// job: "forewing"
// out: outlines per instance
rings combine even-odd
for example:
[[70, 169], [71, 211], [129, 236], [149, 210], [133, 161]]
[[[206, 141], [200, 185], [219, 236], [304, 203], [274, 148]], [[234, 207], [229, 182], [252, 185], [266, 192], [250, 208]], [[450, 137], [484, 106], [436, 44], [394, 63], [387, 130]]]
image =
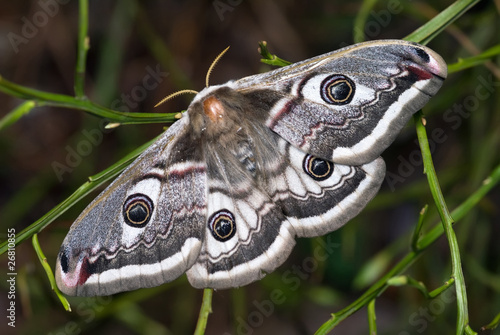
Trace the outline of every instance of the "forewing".
[[184, 273], [194, 262], [198, 256], [204, 236], [204, 225], [206, 214], [206, 173], [198, 143], [192, 143], [188, 131], [188, 118], [184, 117], [173, 125], [84, 210], [72, 226], [61, 247], [56, 264], [56, 280], [59, 288], [66, 294], [83, 296], [108, 295], [118, 292], [159, 285], [172, 280]]
[[413, 113], [422, 108], [440, 87], [446, 75], [446, 65], [439, 55], [428, 48], [409, 42], [388, 40], [362, 43], [304, 61], [270, 72], [241, 79], [233, 83], [233, 87], [253, 102], [255, 109], [270, 111], [263, 117], [267, 126], [297, 148], [318, 157], [341, 164], [358, 165], [373, 161], [394, 139]]

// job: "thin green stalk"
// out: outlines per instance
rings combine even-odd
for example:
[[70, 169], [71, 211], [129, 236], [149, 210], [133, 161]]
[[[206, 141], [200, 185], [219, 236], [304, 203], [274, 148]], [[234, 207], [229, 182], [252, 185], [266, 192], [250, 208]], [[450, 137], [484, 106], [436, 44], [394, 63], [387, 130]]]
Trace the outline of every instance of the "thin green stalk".
[[7, 114], [2, 118], [0, 120], [0, 131], [5, 128], [6, 128], [17, 121], [20, 118], [24, 115], [28, 113], [34, 108], [36, 107], [36, 103], [33, 101], [29, 100], [22, 103]]
[[428, 298], [429, 294], [427, 289], [424, 283], [421, 282], [416, 280], [410, 276], [404, 275], [400, 276], [399, 276], [391, 278], [387, 283], [392, 286], [396, 286], [398, 287], [407, 285], [415, 288], [420, 291], [423, 295], [424, 297]]
[[245, 318], [248, 314], [246, 289], [241, 287], [240, 288], [232, 289], [230, 291], [231, 307], [233, 318], [233, 333], [237, 333], [238, 329], [237, 328], [237, 322], [238, 318]]
[[88, 29], [88, 0], [79, 0], [79, 23], [77, 51], [77, 59], [75, 71], [74, 89], [76, 98], [81, 99], [85, 97], [84, 91], [85, 77], [85, 72], [86, 58], [87, 52], [89, 48]]
[[208, 319], [209, 314], [212, 313], [212, 309], [211, 305], [213, 293], [213, 289], [207, 288], [205, 288], [203, 294], [203, 299], [196, 328], [194, 334], [197, 335], [201, 335], [205, 334], [205, 331]]
[[[440, 237], [444, 234], [443, 224], [439, 224], [420, 238], [417, 250], [412, 250], [407, 254], [392, 268], [382, 277], [371, 286], [367, 291], [351, 304], [338, 312], [332, 314], [332, 317], [321, 326], [316, 332], [317, 335], [327, 334], [331, 331], [343, 320], [368, 304], [368, 302], [383, 293], [387, 287], [389, 287], [388, 283], [391, 278], [401, 275], [407, 268], [413, 264], [426, 249]], [[490, 176], [485, 181], [478, 190], [477, 190], [451, 213], [458, 219], [464, 216], [495, 186], [500, 182], [500, 165], [498, 165]], [[451, 285], [454, 281], [453, 277], [446, 285]], [[437, 294], [433, 290], [430, 294]]]
[[71, 109], [82, 110], [94, 115], [107, 119], [111, 122], [115, 122], [121, 124], [160, 123], [166, 123], [175, 121], [175, 113], [144, 113], [120, 112], [101, 106], [86, 99], [82, 100], [71, 96], [46, 92], [18, 85], [5, 79], [0, 76], [0, 90], [10, 95], [26, 100], [34, 100], [38, 106], [44, 106], [65, 107]]
[[411, 252], [395, 265], [391, 270], [375, 283], [362, 295], [355, 301], [343, 309], [335, 313], [333, 313], [331, 318], [327, 321], [316, 331], [315, 335], [326, 335], [338, 325], [342, 321], [366, 305], [372, 300], [377, 297], [389, 287], [387, 283], [389, 279], [402, 273], [412, 264], [417, 260], [421, 252]]
[[[90, 308], [95, 313], [94, 318], [90, 321], [86, 318], [74, 318], [73, 320], [76, 325], [73, 329], [81, 330], [81, 334], [89, 333], [91, 329], [95, 329], [96, 325], [104, 319], [113, 316], [118, 318], [124, 308], [131, 305], [137, 305], [147, 300], [158, 296], [168, 290], [174, 290], [180, 287], [187, 287], [185, 277], [172, 282], [155, 287], [127, 292], [117, 295], [102, 297], [98, 297], [76, 298], [81, 312], [83, 306]], [[59, 327], [48, 332], [48, 334], [68, 334], [67, 324]]]
[[488, 330], [493, 330], [497, 328], [500, 323], [500, 313], [498, 313], [494, 318], [488, 325], [481, 327], [482, 332], [483, 331]]
[[376, 299], [372, 299], [369, 303], [367, 307], [368, 318], [369, 332], [370, 335], [375, 335], [377, 334], [376, 315], [375, 303]]
[[291, 64], [291, 62], [284, 60], [280, 58], [276, 55], [275, 54], [271, 54], [269, 50], [268, 51], [267, 42], [265, 41], [260, 41], [259, 44], [259, 53], [260, 53], [262, 57], [261, 62], [270, 65], [277, 66], [281, 67], [286, 66]]
[[415, 251], [416, 250], [418, 250], [418, 241], [421, 235], [421, 231], [426, 213], [427, 213], [428, 205], [425, 205], [422, 209], [419, 215], [419, 219], [416, 226], [415, 227], [411, 240], [411, 249]]
[[455, 283], [455, 279], [451, 278], [449, 280], [445, 282], [445, 284], [439, 287], [428, 293], [428, 297], [431, 299], [435, 298], [436, 297], [446, 290]]
[[117, 94], [117, 89], [120, 85], [121, 70], [123, 67], [124, 59], [128, 56], [122, 51], [127, 49], [127, 43], [130, 43], [131, 32], [136, 26], [130, 23], [136, 19], [136, 0], [123, 0], [114, 4], [113, 10], [109, 17], [108, 28], [105, 35], [99, 42], [99, 54], [96, 69], [92, 99], [104, 105], [109, 106]]
[[449, 212], [434, 168], [425, 127], [423, 123], [423, 116], [421, 110], [414, 115], [419, 143], [422, 154], [424, 166], [424, 172], [427, 177], [430, 189], [440, 217], [449, 243], [452, 263], [452, 277], [455, 281], [458, 308], [457, 311], [457, 335], [463, 334], [469, 322], [468, 313], [468, 307], [465, 284], [462, 269], [459, 249], [457, 240], [452, 225], [454, 221]]
[[445, 284], [437, 288], [430, 292], [428, 290], [424, 283], [416, 280], [410, 276], [405, 275], [399, 276], [389, 279], [387, 283], [392, 286], [405, 286], [407, 285], [415, 288], [421, 292], [424, 297], [428, 299], [432, 299], [436, 297], [451, 286], [455, 282], [453, 278], [449, 279]]
[[63, 305], [66, 311], [71, 312], [71, 308], [69, 303], [57, 286], [55, 280], [52, 270], [43, 252], [39, 243], [37, 234], [34, 234], [32, 238], [32, 243], [35, 251], [38, 257], [40, 262], [46, 273], [50, 283], [52, 289], [56, 294]]
[[500, 43], [486, 50], [475, 56], [464, 58], [459, 58], [457, 62], [452, 64], [448, 64], [448, 74], [458, 72], [476, 66], [492, 59], [500, 54]]
[[477, 4], [480, 0], [458, 0], [442, 11], [432, 19], [404, 38], [406, 40], [426, 44], [443, 31], [447, 27], [455, 21], [472, 7]]

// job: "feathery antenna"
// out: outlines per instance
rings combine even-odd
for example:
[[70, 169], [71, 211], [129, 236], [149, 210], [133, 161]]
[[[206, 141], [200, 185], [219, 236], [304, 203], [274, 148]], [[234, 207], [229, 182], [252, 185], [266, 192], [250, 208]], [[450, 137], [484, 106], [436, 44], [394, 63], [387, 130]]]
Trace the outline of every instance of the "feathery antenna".
[[[188, 89], [178, 91], [171, 94], [164, 98], [153, 107], [156, 107], [171, 99], [180, 95], [190, 93], [195, 94], [199, 93], [197, 91]], [[229, 48], [229, 46], [221, 52], [215, 59], [212, 63], [207, 72], [206, 79], [206, 85], [208, 88], [209, 84], [209, 78], [211, 73], [215, 66], [222, 56], [226, 53]]]
[[209, 85], [209, 78], [212, 71], [215, 66], [222, 56], [226, 53], [229, 48], [229, 46], [221, 52], [215, 59], [212, 63], [207, 72], [206, 79], [206, 87], [210, 86]]
[[193, 94], [197, 94], [198, 92], [194, 90], [186, 89], [184, 90], [178, 91], [171, 94], [164, 98], [154, 106], [155, 108], [160, 105], [169, 100], [177, 96], [184, 94], [192, 93]]

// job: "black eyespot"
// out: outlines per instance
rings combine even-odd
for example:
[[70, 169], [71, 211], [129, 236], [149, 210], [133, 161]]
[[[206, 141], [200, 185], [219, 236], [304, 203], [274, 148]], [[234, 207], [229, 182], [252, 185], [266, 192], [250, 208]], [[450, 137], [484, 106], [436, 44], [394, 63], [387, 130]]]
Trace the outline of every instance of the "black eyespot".
[[303, 168], [306, 173], [312, 178], [317, 181], [327, 180], [332, 174], [334, 169], [333, 163], [310, 155], [306, 155], [303, 162]]
[[226, 209], [222, 209], [211, 216], [208, 221], [208, 226], [214, 238], [219, 241], [224, 242], [230, 239], [235, 235], [236, 229], [235, 221], [234, 217], [232, 213]]
[[154, 208], [153, 201], [146, 195], [137, 193], [132, 195], [128, 197], [123, 206], [123, 215], [125, 223], [132, 227], [139, 228], [146, 226], [150, 219]]
[[354, 82], [350, 79], [342, 75], [336, 74], [328, 77], [323, 80], [321, 84], [320, 92], [322, 99], [326, 102], [330, 104], [337, 105], [343, 105], [349, 103], [353, 99], [355, 91], [355, 86]]
[[429, 63], [430, 59], [430, 58], [429, 54], [422, 49], [420, 48], [415, 47], [414, 49], [416, 53], [424, 62]]
[[68, 258], [66, 254], [66, 251], [61, 251], [60, 254], [59, 258], [62, 271], [65, 273], [68, 273], [69, 267], [69, 262]]

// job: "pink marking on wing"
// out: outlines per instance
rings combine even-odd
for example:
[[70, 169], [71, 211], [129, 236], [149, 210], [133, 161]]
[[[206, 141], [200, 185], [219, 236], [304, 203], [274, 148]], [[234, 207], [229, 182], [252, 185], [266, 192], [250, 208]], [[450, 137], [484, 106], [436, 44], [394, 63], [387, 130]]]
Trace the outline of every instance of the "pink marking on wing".
[[424, 70], [417, 67], [411, 66], [409, 66], [407, 67], [408, 71], [409, 71], [417, 76], [418, 80], [426, 80], [431, 79], [433, 75], [429, 72]]
[[84, 257], [83, 261], [82, 261], [78, 277], [78, 281], [77, 284], [81, 286], [81, 285], [85, 284], [85, 283], [88, 279], [93, 273], [91, 272], [90, 267], [91, 267], [89, 261], [87, 257]]
[[[78, 262], [73, 272], [69, 272], [67, 273], [61, 270], [61, 278], [63, 282], [66, 287], [75, 287], [83, 285], [87, 280], [90, 276], [88, 269], [89, 266], [87, 257], [86, 256], [82, 262]], [[87, 270], [82, 270], [85, 261], [87, 262], [86, 266]], [[86, 273], [82, 277], [82, 271]]]
[[205, 173], [206, 169], [202, 166], [193, 166], [183, 169], [174, 169], [169, 171], [168, 175], [169, 179], [171, 177], [183, 178], [187, 175], [197, 173]]
[[290, 113], [292, 109], [296, 106], [296, 104], [294, 100], [289, 100], [278, 113], [277, 112], [271, 120], [271, 121], [268, 125], [269, 128], [274, 129], [275, 126], [276, 128], [276, 124], [282, 120], [286, 115]]

